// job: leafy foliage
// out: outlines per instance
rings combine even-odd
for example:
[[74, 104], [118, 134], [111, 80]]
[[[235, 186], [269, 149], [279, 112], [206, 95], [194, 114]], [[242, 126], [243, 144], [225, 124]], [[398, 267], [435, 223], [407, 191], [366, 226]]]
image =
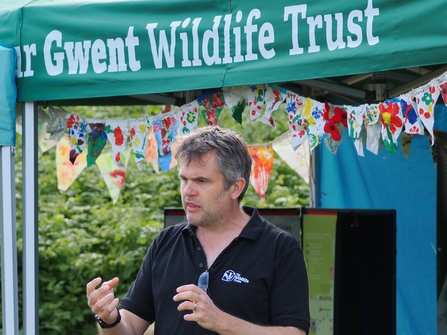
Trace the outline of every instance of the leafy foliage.
[[[120, 298], [124, 295], [134, 279], [148, 247], [163, 224], [163, 208], [168, 207], [181, 207], [177, 168], [157, 175], [150, 166], [140, 172], [131, 158], [127, 171], [125, 183], [118, 202], [114, 205], [110, 199], [107, 188], [96, 165], [85, 169], [68, 190], [61, 194], [57, 187], [55, 149], [40, 155], [38, 162], [38, 193], [39, 302], [40, 333], [45, 335], [74, 334], [92, 335], [97, 333], [92, 314], [86, 303], [85, 284], [97, 276], [107, 280], [119, 275], [120, 281], [115, 294]], [[267, 201], [262, 201], [250, 185], [244, 204], [259, 207], [300, 207], [308, 204], [309, 188], [299, 175], [276, 156], [267, 193]], [[249, 144], [270, 142], [287, 130], [287, 115], [278, 111], [275, 117], [279, 126], [275, 129], [260, 122], [253, 122], [245, 118], [242, 125], [232, 120], [230, 111], [223, 110], [218, 124], [242, 134]], [[70, 112], [96, 119], [141, 117], [160, 113], [160, 107], [87, 107], [65, 108]], [[16, 165], [19, 281], [21, 287], [23, 243], [22, 239], [21, 214], [22, 154], [21, 139], [18, 135]], [[22, 301], [22, 292], [19, 288], [20, 301]]]

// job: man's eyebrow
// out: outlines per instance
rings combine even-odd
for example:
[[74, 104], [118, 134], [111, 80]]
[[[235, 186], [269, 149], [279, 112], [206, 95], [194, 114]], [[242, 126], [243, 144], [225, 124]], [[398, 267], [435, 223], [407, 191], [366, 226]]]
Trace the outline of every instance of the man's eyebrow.
[[182, 178], [192, 180], [194, 181], [199, 180], [211, 180], [210, 178], [203, 176], [197, 176], [188, 178], [184, 175], [183, 174], [179, 174], [179, 177]]

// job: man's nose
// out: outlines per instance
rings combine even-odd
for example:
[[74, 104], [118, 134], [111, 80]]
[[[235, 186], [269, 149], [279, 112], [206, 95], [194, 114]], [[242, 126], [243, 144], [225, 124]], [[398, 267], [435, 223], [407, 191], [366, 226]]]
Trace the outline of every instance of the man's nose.
[[194, 188], [194, 183], [193, 183], [190, 181], [186, 182], [185, 182], [183, 186], [183, 191], [184, 195], [195, 195], [197, 191], [195, 187]]

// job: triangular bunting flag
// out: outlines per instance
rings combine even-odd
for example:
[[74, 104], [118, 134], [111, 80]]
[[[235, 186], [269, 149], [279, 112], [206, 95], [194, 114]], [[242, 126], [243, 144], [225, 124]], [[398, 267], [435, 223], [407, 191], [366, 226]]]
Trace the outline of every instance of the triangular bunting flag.
[[129, 120], [129, 129], [130, 139], [135, 161], [139, 170], [142, 171], [144, 168], [144, 164], [146, 156], [147, 137], [148, 131], [151, 126], [152, 120], [148, 117], [144, 117], [146, 118], [141, 118]]
[[303, 103], [298, 95], [292, 92], [288, 91], [286, 99], [286, 107], [285, 109], [288, 115], [288, 125], [290, 130], [291, 142], [293, 149], [296, 150], [304, 141], [307, 137], [306, 128], [306, 120], [301, 118], [299, 111]]
[[70, 147], [69, 160], [73, 165], [79, 154], [81, 154], [85, 148], [87, 141], [86, 135], [87, 131], [87, 123], [85, 118], [79, 116], [74, 114], [70, 114], [67, 121], [68, 134]]
[[250, 176], [250, 180], [256, 191], [262, 200], [265, 200], [266, 196], [266, 193], [270, 176], [273, 165], [274, 157], [274, 153], [273, 149], [271, 145], [251, 146], [249, 144], [248, 148], [253, 160], [251, 173]]
[[307, 138], [304, 142], [298, 149], [294, 151], [291, 145], [290, 133], [286, 132], [272, 142], [272, 146], [274, 150], [280, 157], [286, 163], [303, 178], [306, 183], [309, 183], [309, 174], [310, 152], [307, 140]]
[[380, 119], [382, 124], [381, 130], [382, 138], [385, 147], [389, 153], [393, 154], [397, 152], [397, 140], [402, 130], [404, 121], [400, 107], [400, 102], [398, 98], [394, 98], [379, 104], [380, 115]]
[[222, 88], [222, 91], [225, 103], [231, 110], [233, 119], [242, 125], [242, 114], [244, 110], [247, 105], [246, 97], [246, 93], [247, 87], [245, 86], [237, 86], [233, 87], [226, 87]]
[[110, 154], [104, 153], [101, 154], [96, 161], [98, 167], [111, 196], [113, 203], [116, 203], [119, 198], [122, 189], [125, 181], [127, 165], [128, 165], [130, 154], [130, 149], [127, 149], [122, 153], [121, 158], [122, 166], [117, 166], [114, 160]]
[[[48, 115], [44, 112], [41, 106], [39, 104], [38, 111], [38, 137], [37, 141], [39, 146], [40, 151], [43, 153], [51, 149], [57, 145], [58, 141], [59, 140], [52, 140], [50, 139], [50, 135], [47, 131], [47, 128], [49, 124], [49, 119]], [[19, 132], [18, 127], [17, 130]]]
[[311, 152], [320, 142], [320, 138], [322, 138], [324, 134], [324, 129], [325, 121], [323, 116], [324, 110], [324, 104], [309, 98], [305, 98], [303, 106], [301, 108], [301, 114], [304, 119], [307, 120], [306, 129], [309, 145]]
[[434, 124], [434, 106], [438, 97], [440, 93], [435, 87], [428, 83], [426, 86], [419, 88], [414, 91], [415, 95], [417, 108], [417, 112], [422, 122], [427, 130], [431, 136], [433, 142], [434, 136], [433, 128]]
[[157, 150], [158, 144], [157, 146], [157, 141], [154, 134], [153, 127], [151, 127], [148, 132], [147, 141], [147, 148], [145, 157], [146, 161], [151, 163], [155, 172], [159, 174], [158, 155]]
[[90, 122], [89, 125], [91, 130], [88, 136], [88, 144], [87, 163], [87, 167], [92, 166], [101, 153], [103, 149], [107, 142], [107, 134], [105, 130], [105, 123], [97, 122]]
[[286, 90], [275, 85], [266, 85], [265, 90], [265, 104], [266, 106], [262, 122], [271, 125], [272, 127], [276, 127], [276, 124], [272, 115], [273, 112], [278, 109], [281, 104], [285, 99], [287, 95], [287, 90]]
[[157, 141], [158, 147], [158, 162], [163, 171], [168, 171], [170, 167], [172, 156], [171, 148], [172, 144], [175, 140], [177, 133], [177, 129], [178, 125], [175, 116], [171, 114], [172, 115], [168, 115], [161, 120], [157, 120], [153, 121], [154, 134]]
[[65, 110], [61, 109], [51, 106], [49, 106], [49, 120], [47, 128], [47, 131], [50, 135], [50, 139], [55, 140], [60, 140], [66, 131], [67, 127], [67, 113]]
[[225, 105], [225, 104], [221, 90], [215, 90], [212, 94], [208, 94], [201, 97], [197, 99], [200, 105], [205, 109], [201, 111], [202, 116], [208, 125], [217, 125], [220, 114]]
[[57, 171], [58, 189], [62, 192], [66, 191], [81, 173], [87, 165], [86, 158], [86, 152], [85, 150], [79, 155], [74, 163], [71, 163], [69, 159], [70, 146], [69, 141], [67, 137], [62, 137], [58, 143], [56, 147], [56, 165]]
[[417, 135], [415, 134], [421, 135], [424, 133], [424, 129], [420, 119], [417, 112], [416, 112], [414, 99], [412, 98], [411, 94], [407, 93], [399, 96], [400, 104], [401, 111], [404, 119], [404, 125], [405, 133], [410, 134]]
[[181, 106], [177, 114], [181, 134], [184, 135], [189, 133], [197, 128], [199, 111], [199, 105], [197, 101], [190, 102], [192, 103]]
[[107, 135], [107, 138], [111, 145], [112, 151], [112, 158], [117, 166], [124, 166], [121, 160], [121, 156], [126, 148], [127, 139], [128, 135], [128, 124], [127, 120], [108, 120], [105, 125], [105, 131]]
[[250, 85], [248, 90], [246, 90], [246, 99], [249, 107], [251, 120], [255, 120], [260, 117], [261, 114], [265, 103], [264, 96], [264, 85]]

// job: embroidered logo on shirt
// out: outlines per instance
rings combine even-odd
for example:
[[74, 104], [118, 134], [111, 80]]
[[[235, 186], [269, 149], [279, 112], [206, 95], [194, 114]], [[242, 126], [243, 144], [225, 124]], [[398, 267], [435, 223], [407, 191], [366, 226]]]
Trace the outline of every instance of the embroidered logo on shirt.
[[228, 270], [223, 274], [222, 281], [229, 282], [245, 283], [249, 283], [249, 281], [248, 279], [243, 277], [238, 273], [237, 273], [232, 270]]

